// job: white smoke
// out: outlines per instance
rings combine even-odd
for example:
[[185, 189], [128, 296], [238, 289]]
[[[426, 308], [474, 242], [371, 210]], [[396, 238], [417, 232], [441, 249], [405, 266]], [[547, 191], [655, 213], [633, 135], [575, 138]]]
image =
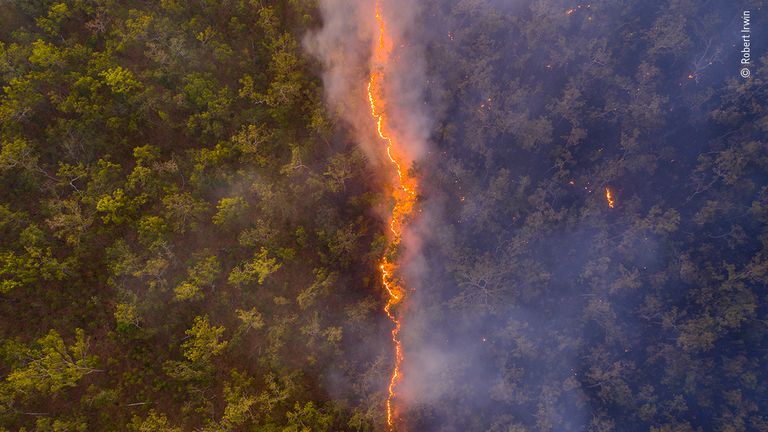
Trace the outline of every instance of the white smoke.
[[[327, 103], [333, 113], [348, 124], [367, 156], [376, 164], [384, 161], [383, 143], [377, 136], [367, 97], [367, 87], [371, 66], [370, 61], [372, 48], [378, 36], [374, 0], [359, 1], [339, 0], [320, 0], [319, 4], [323, 19], [323, 28], [306, 36], [304, 43], [306, 49], [321, 62], [324, 68], [323, 79]], [[424, 47], [411, 39], [420, 12], [418, 2], [382, 0], [382, 13], [385, 17], [387, 35], [396, 43], [391, 60], [384, 71], [384, 92], [387, 104], [388, 132], [395, 140], [398, 152], [408, 158], [411, 162], [420, 160], [425, 154], [432, 123], [424, 102], [425, 74]]]

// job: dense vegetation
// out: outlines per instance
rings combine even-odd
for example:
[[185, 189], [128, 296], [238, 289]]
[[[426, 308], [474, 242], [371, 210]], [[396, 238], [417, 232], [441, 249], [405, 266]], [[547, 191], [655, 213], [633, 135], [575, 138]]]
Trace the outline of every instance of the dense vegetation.
[[60, 431], [133, 430], [139, 431], [224, 430], [300, 431], [365, 430], [381, 422], [381, 387], [387, 382], [388, 355], [387, 328], [381, 320], [373, 262], [380, 252], [380, 223], [369, 215], [375, 186], [361, 180], [366, 166], [354, 144], [335, 132], [324, 110], [317, 69], [302, 51], [301, 38], [317, 21], [313, 1], [206, 1], [21, 0], [0, 3], [0, 133], [0, 239], [0, 430]]

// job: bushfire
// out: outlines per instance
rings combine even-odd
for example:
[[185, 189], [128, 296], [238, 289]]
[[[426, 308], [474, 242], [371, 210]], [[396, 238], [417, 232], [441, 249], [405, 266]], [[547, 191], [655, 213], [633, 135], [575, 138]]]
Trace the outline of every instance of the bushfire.
[[386, 153], [393, 170], [397, 175], [393, 177], [395, 183], [391, 191], [391, 198], [394, 203], [389, 222], [390, 236], [387, 248], [379, 263], [381, 272], [382, 282], [388, 296], [384, 311], [394, 325], [392, 332], [392, 340], [395, 352], [394, 366], [391, 374], [386, 403], [386, 415], [389, 431], [395, 431], [395, 417], [394, 402], [397, 384], [402, 378], [401, 367], [404, 357], [400, 336], [401, 321], [395, 308], [402, 302], [406, 293], [401, 280], [398, 276], [398, 261], [397, 254], [401, 241], [404, 226], [414, 210], [416, 202], [416, 179], [409, 175], [404, 166], [405, 161], [402, 155], [402, 143], [398, 143], [395, 136], [388, 131], [386, 95], [383, 86], [387, 66], [390, 62], [394, 43], [386, 32], [387, 28], [382, 9], [382, 0], [375, 0], [375, 16], [378, 34], [374, 44], [371, 62], [371, 69], [368, 86], [368, 96], [371, 114], [376, 126], [378, 136], [385, 146]]
[[605, 189], [605, 197], [609, 208], [613, 209], [615, 206], [615, 201], [612, 192], [607, 186]]

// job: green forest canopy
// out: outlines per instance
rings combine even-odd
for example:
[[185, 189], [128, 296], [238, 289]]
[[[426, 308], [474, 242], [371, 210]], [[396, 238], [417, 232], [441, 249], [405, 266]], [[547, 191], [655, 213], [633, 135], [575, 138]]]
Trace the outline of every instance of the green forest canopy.
[[[388, 344], [348, 362], [347, 347], [387, 335], [385, 326], [380, 328], [376, 287], [370, 282], [381, 228], [368, 212], [377, 197], [361, 179], [365, 169], [363, 157], [349, 141], [331, 138], [334, 129], [324, 110], [318, 76], [300, 46], [302, 35], [317, 22], [313, 1], [199, 1], [117, 2], [109, 0], [27, 1], [0, 2], [0, 126], [3, 138], [0, 153], [0, 366], [0, 429], [40, 431], [131, 430], [139, 431], [216, 430], [304, 431], [368, 430], [381, 422], [379, 384], [386, 381]], [[326, 388], [336, 379], [340, 390], [331, 399]]]

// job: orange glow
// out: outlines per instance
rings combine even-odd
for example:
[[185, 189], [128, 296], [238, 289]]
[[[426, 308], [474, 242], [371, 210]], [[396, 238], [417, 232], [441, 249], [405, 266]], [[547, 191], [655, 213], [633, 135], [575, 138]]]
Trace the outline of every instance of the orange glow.
[[394, 402], [397, 385], [402, 378], [401, 367], [404, 357], [400, 338], [401, 322], [395, 310], [396, 306], [401, 303], [405, 295], [405, 290], [400, 279], [397, 277], [398, 265], [396, 253], [399, 248], [404, 226], [413, 212], [416, 204], [416, 180], [404, 170], [404, 158], [398, 151], [402, 147], [389, 132], [387, 128], [387, 114], [386, 99], [382, 86], [385, 76], [386, 67], [390, 61], [390, 57], [394, 44], [389, 38], [386, 32], [386, 24], [382, 11], [381, 0], [375, 0], [375, 15], [378, 31], [378, 36], [373, 48], [371, 70], [367, 90], [371, 114], [375, 123], [378, 136], [384, 144], [386, 153], [393, 169], [397, 175], [395, 184], [391, 192], [393, 206], [389, 221], [390, 238], [386, 250], [379, 263], [383, 285], [388, 296], [384, 311], [387, 316], [394, 324], [391, 334], [395, 353], [394, 366], [391, 374], [386, 403], [386, 418], [389, 432], [395, 430]]
[[607, 186], [605, 189], [605, 197], [609, 208], [613, 209], [615, 206], [615, 201], [613, 197], [613, 195], [611, 191]]

